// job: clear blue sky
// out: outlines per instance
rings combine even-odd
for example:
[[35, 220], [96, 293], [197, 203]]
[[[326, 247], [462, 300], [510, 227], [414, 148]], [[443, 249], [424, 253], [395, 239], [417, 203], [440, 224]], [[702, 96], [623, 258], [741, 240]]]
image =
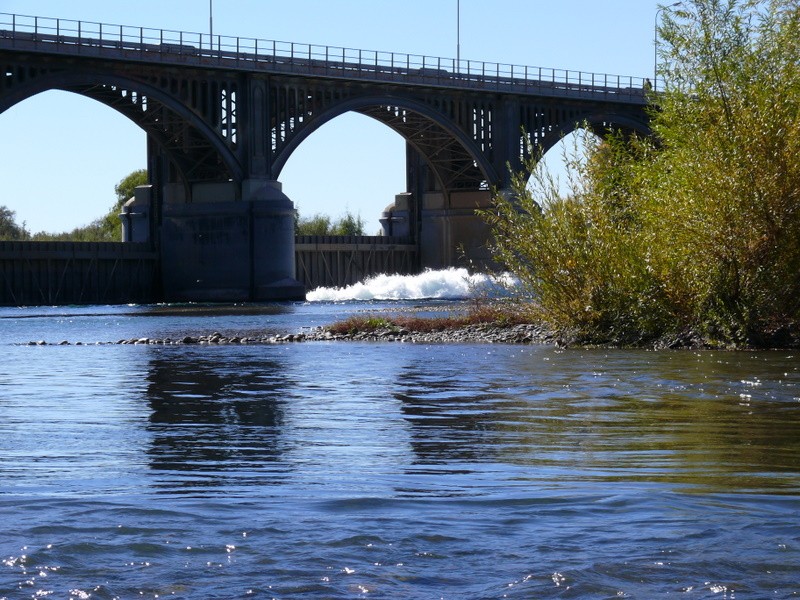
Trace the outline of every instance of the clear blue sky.
[[[145, 167], [145, 135], [126, 118], [96, 102], [66, 93], [47, 92], [18, 104], [0, 116], [0, 204], [12, 208], [31, 231], [61, 231], [85, 224], [105, 213], [114, 201], [114, 185], [132, 170]], [[460, 55], [466, 59], [652, 78], [655, 11], [661, 3], [649, 0], [460, 0]], [[457, 52], [457, 0], [213, 0], [213, 32], [217, 34], [453, 58]], [[310, 136], [292, 156], [281, 176], [285, 191], [304, 216], [322, 212], [338, 218], [347, 209], [364, 217], [369, 234], [377, 231], [380, 211], [405, 189], [403, 139], [385, 126], [360, 115], [342, 115]], [[197, 32], [209, 31], [209, 0], [146, 0], [124, 1], [92, 0], [0, 0], [0, 12]]]

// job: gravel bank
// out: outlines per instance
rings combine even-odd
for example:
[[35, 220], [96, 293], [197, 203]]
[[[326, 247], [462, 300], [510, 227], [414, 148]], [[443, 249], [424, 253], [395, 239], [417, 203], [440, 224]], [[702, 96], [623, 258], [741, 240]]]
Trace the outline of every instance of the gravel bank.
[[359, 341], [382, 342], [395, 342], [437, 344], [454, 343], [493, 343], [516, 344], [551, 343], [556, 341], [556, 337], [541, 326], [532, 324], [524, 324], [505, 327], [482, 324], [478, 324], [429, 332], [416, 332], [401, 328], [397, 328], [347, 334], [335, 334], [323, 327], [297, 333], [278, 334], [258, 336], [225, 336], [217, 332], [207, 335], [185, 336], [181, 338], [135, 338], [112, 341], [84, 342], [71, 342], [66, 340], [55, 342], [41, 340], [28, 342], [24, 345], [34, 346], [73, 345], [224, 345], [261, 345], [306, 342]]

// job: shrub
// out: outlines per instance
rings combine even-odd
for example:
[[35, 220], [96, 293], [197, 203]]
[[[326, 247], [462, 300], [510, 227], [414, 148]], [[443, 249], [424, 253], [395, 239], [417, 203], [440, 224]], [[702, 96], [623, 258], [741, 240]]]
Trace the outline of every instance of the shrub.
[[356, 216], [347, 211], [344, 216], [332, 223], [330, 216], [317, 213], [310, 217], [296, 217], [295, 226], [296, 235], [318, 236], [327, 235], [354, 236], [364, 235], [365, 222], [360, 215]]
[[569, 194], [560, 195], [549, 174], [533, 163], [532, 190], [522, 175], [515, 177], [511, 197], [497, 196], [493, 210], [484, 213], [495, 233], [496, 255], [526, 284], [541, 318], [588, 341], [625, 343], [640, 342], [690, 329], [728, 344], [768, 344], [774, 331], [794, 327], [800, 316], [800, 14], [793, 0], [759, 2], [689, 0], [687, 10], [667, 14], [660, 33], [666, 44], [664, 73], [667, 86], [652, 114], [656, 142], [605, 132], [603, 143], [584, 142], [585, 160], [577, 151], [569, 162], [571, 186]]

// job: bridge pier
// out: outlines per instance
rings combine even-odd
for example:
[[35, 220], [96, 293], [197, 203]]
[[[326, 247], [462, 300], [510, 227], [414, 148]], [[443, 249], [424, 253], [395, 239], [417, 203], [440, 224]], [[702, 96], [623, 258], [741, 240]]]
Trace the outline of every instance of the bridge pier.
[[243, 182], [239, 191], [233, 182], [193, 184], [191, 191], [192, 202], [184, 202], [182, 188], [170, 186], [164, 195], [160, 248], [164, 298], [168, 301], [276, 301], [304, 299], [305, 289], [295, 278], [294, 233], [294, 210], [292, 201], [283, 193], [279, 182], [262, 179], [250, 179]]
[[[491, 192], [487, 190], [453, 192], [446, 194], [439, 192], [423, 192], [419, 217], [415, 217], [417, 204], [412, 193], [397, 194], [394, 203], [385, 209], [381, 216], [382, 234], [388, 236], [411, 236], [417, 238], [420, 260], [420, 266], [424, 269], [445, 269], [456, 265], [481, 269], [492, 269], [498, 266], [492, 257], [490, 249], [491, 231], [483, 219], [476, 214], [476, 210], [490, 208], [492, 199]], [[414, 224], [419, 222], [419, 228]]]
[[423, 196], [421, 212], [420, 248], [421, 263], [423, 268], [442, 269], [458, 265], [486, 269], [494, 265], [489, 246], [491, 238], [491, 231], [487, 224], [474, 212], [478, 209], [488, 209], [491, 205], [491, 192], [487, 190], [452, 192], [445, 194], [438, 192], [426, 192]]

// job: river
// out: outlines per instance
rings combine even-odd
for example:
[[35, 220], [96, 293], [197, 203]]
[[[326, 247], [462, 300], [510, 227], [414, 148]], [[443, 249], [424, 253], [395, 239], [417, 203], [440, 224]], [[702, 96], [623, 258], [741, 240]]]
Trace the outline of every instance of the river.
[[[0, 599], [257, 598], [717, 598], [787, 598], [800, 596], [800, 359], [792, 352], [643, 351], [476, 344], [427, 345], [404, 343], [310, 342], [274, 345], [95, 345], [133, 337], [161, 338], [213, 333], [251, 335], [315, 327], [355, 311], [389, 309], [449, 310], [449, 300], [373, 300], [325, 301], [269, 306], [155, 306], [0, 308]], [[71, 344], [26, 345], [37, 339]]]

